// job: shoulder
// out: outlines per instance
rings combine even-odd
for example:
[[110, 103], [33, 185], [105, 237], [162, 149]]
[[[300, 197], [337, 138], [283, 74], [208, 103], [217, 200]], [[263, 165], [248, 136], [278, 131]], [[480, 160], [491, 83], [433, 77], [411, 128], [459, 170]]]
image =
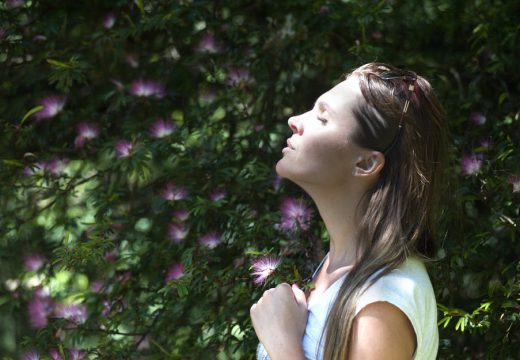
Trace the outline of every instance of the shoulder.
[[407, 316], [398, 308], [390, 303], [381, 301], [372, 303], [364, 307], [356, 316], [352, 327], [351, 340], [349, 359], [365, 359], [369, 360], [374, 359], [411, 359], [414, 353], [416, 346], [416, 339], [414, 330]]

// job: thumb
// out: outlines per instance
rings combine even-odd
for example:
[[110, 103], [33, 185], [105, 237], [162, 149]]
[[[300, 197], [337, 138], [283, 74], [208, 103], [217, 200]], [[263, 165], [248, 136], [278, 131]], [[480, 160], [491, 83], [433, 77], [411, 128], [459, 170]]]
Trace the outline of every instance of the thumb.
[[297, 284], [293, 284], [291, 287], [292, 289], [297, 303], [305, 306], [306, 308], [307, 302], [306, 297], [304, 292], [299, 288]]

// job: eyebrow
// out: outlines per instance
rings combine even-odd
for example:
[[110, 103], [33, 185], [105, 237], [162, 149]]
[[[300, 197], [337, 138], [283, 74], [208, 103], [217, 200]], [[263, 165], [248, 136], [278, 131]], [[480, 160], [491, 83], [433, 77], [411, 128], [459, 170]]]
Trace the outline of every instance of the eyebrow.
[[322, 100], [321, 100], [318, 98], [315, 103], [314, 106], [319, 105], [320, 107], [323, 106], [331, 115], [335, 116], [336, 114], [334, 110], [329, 106], [329, 104]]

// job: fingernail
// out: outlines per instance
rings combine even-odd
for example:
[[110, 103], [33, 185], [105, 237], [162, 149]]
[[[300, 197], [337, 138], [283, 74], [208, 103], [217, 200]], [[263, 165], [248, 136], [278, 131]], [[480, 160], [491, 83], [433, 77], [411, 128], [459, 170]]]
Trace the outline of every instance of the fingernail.
[[298, 289], [300, 289], [298, 285], [295, 283], [291, 285], [294, 286]]

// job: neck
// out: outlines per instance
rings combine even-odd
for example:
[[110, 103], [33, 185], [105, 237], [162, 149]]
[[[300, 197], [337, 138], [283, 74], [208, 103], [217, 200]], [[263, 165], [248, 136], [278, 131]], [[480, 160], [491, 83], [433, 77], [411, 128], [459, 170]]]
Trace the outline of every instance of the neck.
[[330, 274], [339, 269], [353, 266], [356, 260], [357, 238], [359, 221], [356, 215], [356, 208], [364, 192], [362, 188], [356, 189], [352, 186], [332, 187], [315, 187], [307, 185], [304, 188], [314, 201], [325, 224], [330, 238], [330, 246], [328, 264], [326, 271]]

